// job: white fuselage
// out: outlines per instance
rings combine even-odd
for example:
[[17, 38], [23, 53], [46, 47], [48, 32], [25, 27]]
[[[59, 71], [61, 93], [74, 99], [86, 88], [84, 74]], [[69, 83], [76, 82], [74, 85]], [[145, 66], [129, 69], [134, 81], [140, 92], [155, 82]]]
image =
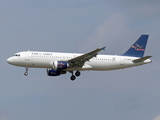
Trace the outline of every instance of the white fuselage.
[[[43, 68], [53, 68], [53, 64], [51, 64], [55, 61], [66, 61], [68, 60], [76, 57], [81, 55], [83, 54], [73, 53], [67, 53], [49, 52], [30, 51], [26, 51], [24, 52], [20, 52], [11, 57], [7, 60], [8, 62], [9, 63], [16, 66], [26, 67]], [[150, 58], [142, 62], [135, 63], [132, 61], [139, 58], [137, 57], [122, 56], [112, 55], [97, 55], [97, 56], [93, 58], [86, 62], [85, 63], [82, 68], [74, 68], [74, 67], [66, 69], [65, 71], [73, 71], [78, 69], [79, 71], [84, 70], [97, 70], [101, 71], [110, 70], [121, 69], [136, 66], [146, 64], [151, 62]]]

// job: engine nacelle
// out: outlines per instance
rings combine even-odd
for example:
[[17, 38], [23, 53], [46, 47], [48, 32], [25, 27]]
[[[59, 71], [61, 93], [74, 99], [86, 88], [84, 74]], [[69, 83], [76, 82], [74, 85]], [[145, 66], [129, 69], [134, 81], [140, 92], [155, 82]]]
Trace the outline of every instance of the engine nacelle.
[[69, 65], [68, 62], [60, 61], [54, 61], [52, 65], [53, 65], [53, 69], [56, 70], [60, 70], [67, 69]]
[[60, 76], [62, 74], [66, 74], [66, 71], [63, 71], [51, 69], [47, 69], [47, 75], [50, 76]]

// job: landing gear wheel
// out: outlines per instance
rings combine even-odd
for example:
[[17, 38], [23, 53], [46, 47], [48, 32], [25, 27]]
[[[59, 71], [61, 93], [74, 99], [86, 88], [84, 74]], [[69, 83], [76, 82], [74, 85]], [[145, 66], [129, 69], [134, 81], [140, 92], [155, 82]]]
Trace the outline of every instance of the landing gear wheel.
[[23, 74], [26, 76], [29, 74], [26, 72]]
[[76, 78], [73, 74], [70, 78], [73, 82]]
[[78, 70], [75, 74], [77, 77], [81, 75], [81, 74]]

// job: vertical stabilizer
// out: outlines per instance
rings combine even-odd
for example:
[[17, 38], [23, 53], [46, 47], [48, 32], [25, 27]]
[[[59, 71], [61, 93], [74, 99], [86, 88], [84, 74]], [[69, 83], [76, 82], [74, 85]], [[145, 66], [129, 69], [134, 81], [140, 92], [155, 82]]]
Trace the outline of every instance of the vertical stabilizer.
[[139, 39], [128, 49], [129, 50], [125, 52], [122, 56], [128, 56], [139, 57], [143, 57], [145, 50], [149, 35], [141, 35]]

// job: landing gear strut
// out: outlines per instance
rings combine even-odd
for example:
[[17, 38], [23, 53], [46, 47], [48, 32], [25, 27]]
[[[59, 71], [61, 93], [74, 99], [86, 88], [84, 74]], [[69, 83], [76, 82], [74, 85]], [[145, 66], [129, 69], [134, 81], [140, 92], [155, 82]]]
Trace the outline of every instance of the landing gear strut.
[[24, 74], [26, 77], [28, 74], [28, 67], [26, 67], [26, 72]]

